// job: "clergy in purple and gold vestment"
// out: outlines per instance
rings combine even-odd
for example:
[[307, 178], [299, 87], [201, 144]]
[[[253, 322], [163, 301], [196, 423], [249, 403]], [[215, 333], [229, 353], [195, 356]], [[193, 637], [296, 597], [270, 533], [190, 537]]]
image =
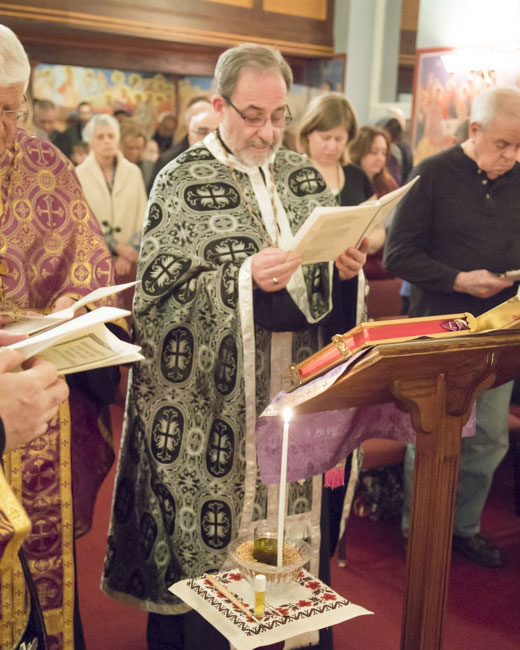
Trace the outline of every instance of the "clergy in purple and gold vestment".
[[[98, 224], [85, 199], [71, 163], [49, 142], [31, 135], [19, 126], [24, 116], [24, 94], [30, 74], [29, 62], [21, 44], [11, 30], [0, 25], [0, 309], [5, 313], [29, 310], [46, 312], [65, 307], [100, 286], [113, 283], [111, 259]], [[113, 460], [107, 409], [98, 391], [100, 380], [85, 374], [76, 375], [70, 386], [70, 399], [60, 405], [59, 414], [50, 421], [46, 433], [4, 456], [5, 481], [0, 486], [3, 507], [7, 489], [11, 491], [22, 504], [30, 519], [31, 531], [24, 541], [23, 548], [44, 614], [50, 648], [75, 648], [73, 619], [75, 600], [74, 538], [88, 531], [97, 490]], [[24, 577], [17, 562], [16, 553], [10, 553], [13, 562], [2, 561], [0, 648], [18, 647], [28, 623]], [[9, 531], [9, 513], [2, 507], [0, 529]]]

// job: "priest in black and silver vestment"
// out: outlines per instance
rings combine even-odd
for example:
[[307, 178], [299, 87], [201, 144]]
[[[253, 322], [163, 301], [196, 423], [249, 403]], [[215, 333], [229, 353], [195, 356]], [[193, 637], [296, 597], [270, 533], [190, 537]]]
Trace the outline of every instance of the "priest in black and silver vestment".
[[[291, 70], [277, 49], [247, 44], [228, 50], [220, 56], [215, 73], [217, 94], [212, 103], [221, 120], [218, 130], [168, 164], [157, 177], [150, 197], [140, 257], [134, 313], [136, 339], [146, 359], [131, 369], [123, 440], [117, 476], [103, 585], [108, 594], [139, 606], [154, 615], [180, 615], [188, 609], [167, 590], [176, 581], [219, 569], [225, 562], [228, 544], [263, 520], [277, 518], [277, 486], [264, 486], [258, 481], [254, 433], [255, 418], [282, 387], [281, 377], [291, 363], [301, 361], [320, 347], [320, 325], [334, 317], [333, 286], [357, 276], [365, 261], [365, 248], [348, 250], [334, 262], [302, 266], [299, 259], [287, 259], [293, 237], [316, 206], [335, 205], [334, 198], [319, 173], [305, 157], [280, 147], [284, 127], [291, 121], [286, 98], [292, 82]], [[286, 528], [306, 535], [314, 551], [311, 570], [317, 574], [320, 537], [321, 476], [290, 485]], [[149, 648], [157, 641], [149, 626]]]

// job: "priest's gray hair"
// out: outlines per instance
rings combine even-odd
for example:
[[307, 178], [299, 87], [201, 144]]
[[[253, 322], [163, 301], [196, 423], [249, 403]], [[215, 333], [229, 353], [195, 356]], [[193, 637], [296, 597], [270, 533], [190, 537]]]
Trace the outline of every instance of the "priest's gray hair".
[[107, 114], [95, 114], [88, 121], [83, 130], [83, 135], [84, 139], [87, 143], [91, 142], [96, 130], [101, 127], [107, 127], [115, 133], [118, 143], [120, 139], [120, 128], [118, 120], [112, 116]]
[[0, 25], [0, 86], [3, 88], [16, 84], [22, 84], [24, 93], [28, 86], [31, 69], [27, 55], [21, 43], [12, 30], [4, 25]]
[[235, 90], [240, 72], [244, 69], [248, 69], [260, 72], [264, 72], [273, 70], [279, 72], [285, 82], [288, 92], [292, 87], [293, 77], [291, 69], [278, 49], [269, 46], [247, 43], [228, 49], [219, 56], [215, 70], [216, 92], [226, 98], [230, 98]]
[[472, 107], [470, 121], [477, 123], [484, 128], [498, 115], [500, 115], [520, 122], [520, 89], [512, 87], [505, 87], [497, 86], [486, 90], [477, 96], [474, 101]]

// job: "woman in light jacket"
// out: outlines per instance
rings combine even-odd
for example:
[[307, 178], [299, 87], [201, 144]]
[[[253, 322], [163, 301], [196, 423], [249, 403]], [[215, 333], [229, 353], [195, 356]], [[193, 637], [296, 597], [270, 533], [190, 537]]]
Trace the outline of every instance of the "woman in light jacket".
[[90, 152], [85, 161], [76, 167], [76, 171], [87, 199], [103, 230], [107, 244], [114, 257], [115, 270], [118, 277], [127, 276], [132, 269], [132, 265], [137, 261], [147, 200], [145, 188], [141, 172], [137, 166], [126, 159], [119, 150], [119, 124], [116, 119], [109, 115], [100, 114], [92, 116], [85, 128], [84, 136], [89, 144]]

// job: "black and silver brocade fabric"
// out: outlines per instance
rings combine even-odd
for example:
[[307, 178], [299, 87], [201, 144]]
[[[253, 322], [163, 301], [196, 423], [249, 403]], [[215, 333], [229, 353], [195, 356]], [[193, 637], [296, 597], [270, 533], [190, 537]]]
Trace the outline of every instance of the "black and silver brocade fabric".
[[[189, 150], [161, 171], [151, 197], [142, 246], [134, 305], [136, 342], [142, 346], [145, 360], [132, 368], [103, 583], [103, 587], [114, 596], [137, 601], [144, 609], [161, 613], [179, 613], [179, 601], [166, 590], [175, 581], [220, 568], [226, 558], [227, 546], [237, 535], [243, 505], [246, 457], [246, 441], [241, 320], [238, 305], [238, 276], [243, 261], [269, 244], [248, 211], [227, 165], [221, 163], [203, 143]], [[281, 149], [275, 159], [276, 188], [295, 234], [316, 205], [333, 205], [333, 199], [319, 174], [300, 155]], [[309, 265], [304, 271], [309, 307], [314, 319], [330, 311], [330, 282], [328, 265]], [[256, 325], [256, 413], [260, 413], [269, 401], [270, 332]], [[294, 333], [293, 356], [298, 362], [318, 348], [317, 328]], [[304, 510], [309, 506], [311, 482], [292, 487], [290, 509]], [[259, 483], [252, 520], [265, 518], [267, 489]], [[236, 173], [253, 209], [260, 213], [254, 190], [246, 172]]]

